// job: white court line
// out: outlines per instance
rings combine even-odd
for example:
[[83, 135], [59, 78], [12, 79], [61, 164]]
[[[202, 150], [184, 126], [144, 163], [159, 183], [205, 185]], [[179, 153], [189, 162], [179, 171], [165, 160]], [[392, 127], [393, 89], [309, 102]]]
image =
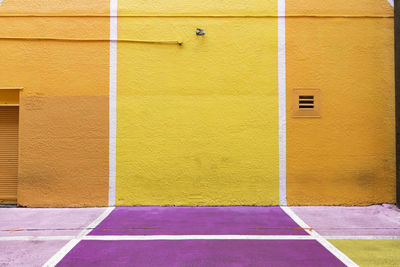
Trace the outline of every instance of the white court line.
[[110, 0], [110, 45], [109, 76], [109, 195], [108, 200], [109, 206], [115, 206], [116, 184], [116, 156], [117, 114], [117, 55], [117, 41], [118, 36], [117, 31], [117, 16], [118, 0]]
[[70, 251], [74, 247], [78, 244], [80, 240], [84, 237], [93, 229], [98, 225], [111, 213], [114, 208], [115, 207], [109, 207], [96, 219], [84, 230], [77, 236], [77, 238], [72, 239], [47, 261], [43, 266], [47, 267], [54, 266]]
[[394, 0], [387, 0], [392, 7], [394, 7]]
[[281, 207], [286, 213], [286, 214], [294, 220], [298, 225], [306, 230], [310, 235], [315, 237], [317, 241], [340, 260], [347, 266], [359, 266], [354, 262], [342, 252], [334, 246], [328, 241], [314, 230], [309, 230], [306, 228], [310, 228], [301, 218], [296, 215], [294, 211], [293, 211], [288, 207]]
[[62, 240], [86, 240], [109, 241], [132, 240], [315, 240], [316, 238], [312, 236], [308, 235], [107, 235], [99, 236], [95, 235], [89, 236], [87, 235], [82, 237], [76, 236], [26, 236], [4, 237], [0, 237], [0, 241], [39, 241]]
[[279, 202], [281, 206], [287, 206], [286, 193], [286, 68], [285, 29], [285, 0], [278, 0], [278, 68], [278, 84], [279, 106]]
[[71, 240], [75, 239], [82, 240], [116, 240], [114, 241], [123, 240], [308, 240], [329, 239], [352, 240], [400, 240], [400, 236], [323, 236], [301, 235], [111, 235], [81, 236], [76, 236], [4, 236], [0, 237], [0, 241], [42, 241], [65, 240]]
[[113, 236], [86, 236], [83, 240], [311, 240], [316, 238], [308, 235], [137, 235]]

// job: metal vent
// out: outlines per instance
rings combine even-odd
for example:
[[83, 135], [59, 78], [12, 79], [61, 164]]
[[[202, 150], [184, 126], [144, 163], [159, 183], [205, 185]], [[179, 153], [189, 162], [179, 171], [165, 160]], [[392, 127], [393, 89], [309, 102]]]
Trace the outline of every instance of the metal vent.
[[310, 110], [314, 109], [314, 96], [312, 95], [307, 95], [309, 96], [304, 95], [300, 95], [299, 98], [299, 102], [298, 100], [299, 105], [299, 109]]
[[321, 99], [321, 93], [320, 89], [297, 88], [293, 89], [292, 102], [292, 117], [320, 117]]

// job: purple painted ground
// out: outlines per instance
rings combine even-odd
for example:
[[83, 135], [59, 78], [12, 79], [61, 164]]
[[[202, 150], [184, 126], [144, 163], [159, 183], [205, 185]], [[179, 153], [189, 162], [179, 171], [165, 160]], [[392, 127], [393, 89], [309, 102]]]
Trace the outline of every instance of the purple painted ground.
[[[81, 241], [61, 263], [71, 266], [102, 265], [113, 265], [208, 266], [241, 266], [245, 265], [266, 266], [335, 266], [340, 265], [337, 259], [319, 244], [312, 240], [185, 240], [121, 241]], [[190, 207], [162, 207], [158, 208], [148, 207], [115, 208], [117, 209], [91, 234], [104, 235], [187, 234], [219, 234], [302, 235], [307, 234], [302, 230], [293, 230], [298, 226], [278, 207], [222, 207], [212, 208]], [[3, 239], [16, 236], [58, 236], [69, 235], [74, 236], [91, 224], [106, 208], [62, 209], [43, 209], [7, 208], [0, 210], [0, 240], [0, 266], [40, 266], [65, 245], [68, 240], [24, 241], [12, 241]], [[320, 234], [327, 235], [387, 235], [400, 236], [400, 210], [391, 205], [377, 205], [368, 207], [292, 207], [296, 214]], [[370, 251], [361, 247], [354, 247], [355, 252], [369, 255]], [[381, 261], [383, 266], [386, 261], [385, 255], [387, 251], [382, 247]], [[399, 246], [396, 242], [392, 246]]]
[[194, 235], [227, 235], [231, 234], [252, 235], [308, 235], [303, 229], [299, 229], [297, 224], [279, 207], [117, 207], [103, 222], [90, 233], [90, 235]]
[[161, 240], [156, 241], [82, 241], [56, 266], [305, 266], [309, 267], [316, 266], [344, 266], [336, 257], [331, 254], [316, 241], [312, 240], [279, 240], [275, 241], [269, 240], [185, 240], [174, 241]]

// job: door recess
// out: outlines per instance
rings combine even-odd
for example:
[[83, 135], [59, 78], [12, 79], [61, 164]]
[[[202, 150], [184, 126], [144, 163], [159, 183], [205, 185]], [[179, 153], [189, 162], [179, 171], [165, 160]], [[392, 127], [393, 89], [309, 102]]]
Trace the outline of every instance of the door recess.
[[18, 120], [19, 108], [16, 106], [0, 106], [0, 202], [16, 202], [17, 198], [18, 170]]

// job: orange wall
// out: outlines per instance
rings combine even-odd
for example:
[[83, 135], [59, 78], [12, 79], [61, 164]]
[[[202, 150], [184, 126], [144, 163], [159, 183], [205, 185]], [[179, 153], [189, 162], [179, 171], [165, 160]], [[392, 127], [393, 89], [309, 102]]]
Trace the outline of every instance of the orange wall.
[[[287, 0], [286, 38], [287, 88], [287, 191], [288, 205], [363, 205], [386, 202], [393, 203], [395, 199], [395, 147], [393, 37], [393, 9], [387, 1], [365, 0], [339, 1]], [[292, 92], [293, 88], [321, 88], [321, 118], [295, 118], [291, 117]], [[319, 18], [305, 16], [290, 17], [301, 14], [323, 16]], [[364, 16], [385, 16], [389, 18], [368, 18]], [[359, 18], [351, 17], [340, 17], [340, 15], [360, 16]]]
[[[18, 199], [19, 205], [38, 206], [88, 206], [107, 205], [108, 197], [108, 112], [109, 42], [83, 42], [11, 40], [0, 40], [0, 75], [1, 87], [24, 87], [20, 96], [20, 149]], [[94, 38], [109, 38], [109, 17], [17, 17], [0, 17], [0, 36]], [[0, 16], [15, 13], [20, 15], [24, 13], [62, 15], [71, 12], [82, 14], [103, 11], [108, 14], [109, 1], [97, 1], [94, 6], [91, 1], [70, 1], [66, 6], [65, 1], [4, 1], [1, 5]]]

